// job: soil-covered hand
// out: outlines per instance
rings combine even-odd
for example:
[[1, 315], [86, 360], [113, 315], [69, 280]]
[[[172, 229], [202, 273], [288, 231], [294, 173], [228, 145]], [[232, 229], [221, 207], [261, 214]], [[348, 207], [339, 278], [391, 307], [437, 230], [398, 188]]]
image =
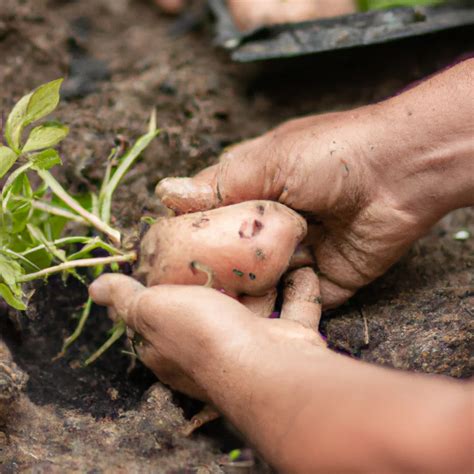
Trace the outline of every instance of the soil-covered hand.
[[258, 318], [253, 311], [240, 302], [213, 289], [198, 286], [160, 285], [146, 288], [130, 277], [114, 274], [103, 275], [90, 286], [90, 294], [95, 302], [109, 307], [114, 318], [122, 318], [129, 327], [139, 335], [135, 344], [139, 357], [157, 376], [164, 383], [177, 390], [204, 401], [212, 399], [201, 384], [205, 380], [205, 387], [216, 387], [226, 383], [225, 374], [217, 370], [206, 372], [206, 358], [212, 358], [214, 367], [219, 358], [219, 354], [229, 351], [243, 352], [259, 345], [260, 337], [272, 338], [281, 345], [299, 340], [325, 349], [326, 345], [318, 331], [321, 309], [318, 279], [310, 268], [301, 268], [289, 274], [286, 279], [281, 319]]
[[357, 290], [385, 272], [404, 253], [414, 240], [421, 236], [446, 212], [472, 203], [473, 192], [472, 185], [473, 166], [471, 141], [473, 95], [471, 86], [473, 60], [465, 62], [386, 102], [350, 111], [292, 120], [261, 136], [228, 149], [217, 164], [203, 171], [193, 178], [168, 178], [159, 183], [156, 192], [165, 204], [179, 213], [210, 209], [252, 199], [275, 200], [302, 213], [310, 225], [308, 243], [312, 248], [321, 276], [321, 288], [324, 307], [331, 307], [341, 304]]
[[316, 330], [321, 312], [317, 278], [311, 269], [299, 269], [288, 277], [281, 319], [275, 320], [257, 317], [239, 302], [213, 289], [194, 286], [164, 285], [146, 288], [131, 278], [116, 274], [103, 275], [90, 287], [90, 294], [97, 303], [106, 305], [143, 338], [137, 349], [141, 358], [162, 381], [181, 391], [209, 402], [225, 416], [278, 472], [350, 472], [356, 467], [361, 472], [468, 472], [472, 457], [472, 384], [392, 370], [361, 362], [328, 350]]

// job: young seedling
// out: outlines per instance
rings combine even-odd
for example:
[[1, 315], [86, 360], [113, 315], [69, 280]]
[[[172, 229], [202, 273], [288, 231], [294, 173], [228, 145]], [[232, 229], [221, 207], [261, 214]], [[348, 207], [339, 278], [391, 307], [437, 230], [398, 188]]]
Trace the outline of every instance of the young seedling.
[[407, 7], [428, 6], [432, 6], [441, 4], [446, 0], [358, 0], [358, 4], [359, 10], [363, 11], [372, 10], [383, 9], [397, 7]]
[[[53, 274], [61, 273], [64, 280], [70, 276], [85, 281], [77, 269], [88, 266], [96, 277], [109, 266], [116, 271], [120, 263], [136, 261], [136, 253], [123, 248], [121, 231], [111, 226], [111, 207], [114, 193], [120, 182], [143, 151], [158, 134], [155, 113], [151, 117], [147, 133], [139, 138], [122, 157], [118, 148], [113, 149], [107, 161], [106, 171], [98, 193], [90, 191], [87, 196], [73, 197], [56, 179], [51, 172], [52, 167], [63, 164], [55, 147], [68, 135], [68, 127], [56, 121], [38, 122], [52, 113], [59, 103], [62, 78], [43, 85], [21, 98], [9, 115], [4, 128], [4, 141], [0, 148], [0, 297], [11, 307], [21, 311], [26, 309], [30, 295], [27, 283], [39, 279], [46, 279]], [[90, 298], [84, 305], [76, 330], [65, 340], [60, 355], [79, 337], [91, 311], [92, 303]], [[125, 332], [124, 323], [117, 323], [109, 339], [85, 364], [91, 363]], [[100, 248], [107, 256], [95, 257], [93, 252]]]

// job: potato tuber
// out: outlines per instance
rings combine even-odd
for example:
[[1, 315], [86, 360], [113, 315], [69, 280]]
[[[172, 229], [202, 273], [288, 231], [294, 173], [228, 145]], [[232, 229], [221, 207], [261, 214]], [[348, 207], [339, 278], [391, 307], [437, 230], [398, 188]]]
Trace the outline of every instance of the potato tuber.
[[287, 270], [292, 256], [297, 246], [306, 235], [307, 228], [305, 220], [295, 212], [280, 203], [265, 201], [250, 201], [205, 212], [193, 213], [170, 218], [162, 218], [150, 228], [141, 243], [139, 268], [137, 274], [149, 287], [158, 284], [179, 284], [202, 285], [207, 283], [231, 296], [235, 297], [243, 294], [255, 296], [263, 295], [276, 286], [283, 273]]

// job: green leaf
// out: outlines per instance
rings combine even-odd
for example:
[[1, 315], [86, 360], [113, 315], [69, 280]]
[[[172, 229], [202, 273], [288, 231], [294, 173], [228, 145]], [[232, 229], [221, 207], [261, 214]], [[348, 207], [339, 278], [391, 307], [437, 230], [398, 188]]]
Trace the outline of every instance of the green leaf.
[[24, 125], [28, 104], [33, 93], [30, 93], [21, 98], [16, 104], [9, 115], [6, 123], [5, 132], [5, 137], [11, 148], [19, 153], [21, 136]]
[[21, 146], [21, 137], [24, 127], [37, 120], [51, 113], [58, 105], [60, 99], [59, 92], [63, 79], [56, 80], [42, 85], [30, 93], [21, 98], [14, 107], [8, 117], [5, 129], [5, 137], [10, 147], [16, 152], [20, 152]]
[[33, 154], [29, 156], [29, 159], [33, 164], [32, 168], [36, 170], [47, 170], [58, 164], [63, 164], [60, 157], [56, 150], [52, 149], [48, 149], [39, 153]]
[[4, 299], [8, 305], [18, 310], [22, 311], [26, 310], [26, 305], [22, 302], [20, 298], [14, 294], [8, 286], [0, 282], [0, 297]]
[[40, 228], [31, 224], [27, 224], [27, 228], [32, 238], [38, 241], [45, 246], [45, 250], [54, 258], [56, 258], [62, 262], [66, 261], [66, 255], [65, 251], [56, 247], [53, 242], [48, 241], [43, 233]]
[[64, 79], [60, 78], [40, 86], [33, 92], [28, 102], [25, 119], [25, 125], [38, 120], [50, 114], [58, 105], [60, 98], [59, 90]]
[[9, 175], [1, 191], [1, 196], [0, 201], [5, 198], [5, 196], [9, 193], [11, 188], [19, 176], [23, 175], [32, 165], [32, 163], [25, 163], [25, 164], [19, 167]]
[[14, 260], [0, 253], [0, 279], [4, 282], [10, 287], [15, 285], [18, 279], [23, 273], [22, 266]]
[[8, 147], [4, 146], [0, 146], [0, 179], [4, 176], [14, 164], [18, 156], [15, 151]]
[[31, 200], [33, 193], [30, 182], [26, 173], [23, 173], [13, 182], [10, 191], [13, 196], [25, 197]]
[[124, 156], [115, 172], [111, 177], [109, 182], [100, 190], [99, 199], [99, 204], [100, 216], [103, 221], [107, 223], [110, 221], [111, 206], [113, 194], [122, 179], [143, 151], [148, 147], [151, 142], [162, 131], [156, 128], [156, 118], [154, 112], [150, 121], [149, 132], [140, 137], [127, 152]]
[[31, 132], [26, 143], [21, 152], [27, 152], [34, 151], [54, 146], [66, 137], [69, 132], [69, 127], [63, 125], [57, 122], [49, 122], [34, 128]]
[[239, 449], [233, 449], [229, 454], [229, 460], [232, 462], [234, 462], [238, 460], [242, 454], [242, 451]]
[[26, 174], [25, 173], [20, 175], [14, 180], [3, 198], [2, 209], [4, 213], [3, 218], [3, 225], [12, 238], [15, 238], [17, 233], [23, 230], [30, 219], [32, 207], [31, 201], [32, 191], [30, 183]]
[[443, 3], [443, 0], [358, 0], [358, 4], [359, 10], [365, 11], [369, 10], [390, 8], [397, 7], [408, 7], [425, 6], [434, 5], [438, 4]]
[[8, 256], [9, 255], [26, 265], [30, 267], [35, 271], [39, 271], [40, 269], [36, 264], [21, 254], [13, 251], [9, 249], [4, 249], [0, 248], [0, 253], [1, 253]]
[[[10, 202], [12, 209], [9, 214], [7, 214], [6, 224], [7, 229], [10, 234], [15, 234], [24, 230], [29, 220], [30, 215], [32, 209], [30, 201], [25, 199], [16, 199]], [[13, 202], [14, 208], [12, 205]]]

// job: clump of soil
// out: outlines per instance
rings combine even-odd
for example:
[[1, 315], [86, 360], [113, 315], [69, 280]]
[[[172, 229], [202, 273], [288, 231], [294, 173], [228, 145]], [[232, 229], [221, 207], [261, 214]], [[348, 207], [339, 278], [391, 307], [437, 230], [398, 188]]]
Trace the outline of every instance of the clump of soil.
[[[157, 180], [169, 175], [188, 175], [213, 162], [226, 145], [259, 134], [286, 119], [303, 114], [339, 110], [379, 100], [447, 64], [472, 47], [472, 32], [467, 29], [387, 45], [296, 60], [247, 66], [231, 64], [223, 53], [212, 48], [208, 18], [197, 28], [178, 36], [171, 34], [190, 24], [160, 17], [149, 1], [3, 0], [0, 9], [0, 110], [7, 112], [21, 95], [42, 83], [66, 75], [64, 100], [56, 117], [71, 126], [71, 134], [62, 146], [63, 167], [61, 179], [69, 190], [78, 191], [97, 186], [113, 143], [125, 143], [143, 133], [152, 107], [156, 107], [162, 133], [122, 185], [114, 209], [116, 225], [133, 232], [141, 215], [160, 210], [152, 192]], [[19, 370], [30, 376], [25, 391], [8, 406], [8, 415], [0, 420], [0, 471], [5, 473], [33, 469], [37, 472], [219, 472], [223, 452], [242, 444], [222, 422], [187, 440], [178, 434], [186, 419], [198, 407], [181, 397], [178, 401], [165, 386], [153, 385], [155, 378], [142, 366], [128, 372], [129, 360], [119, 343], [91, 368], [80, 368], [80, 362], [103, 342], [110, 324], [101, 309], [95, 310], [81, 338], [63, 360], [51, 361], [76, 323], [73, 318], [84, 301], [87, 289], [70, 280], [66, 287], [57, 279], [37, 289], [30, 311], [12, 321], [1, 315], [0, 330]], [[406, 369], [464, 377], [472, 375], [468, 350], [472, 343], [472, 317], [474, 310], [473, 239], [461, 243], [452, 239], [453, 232], [468, 227], [473, 235], [473, 210], [461, 210], [445, 218], [410, 254], [384, 277], [360, 293], [351, 303], [324, 317], [322, 328], [332, 347], [368, 361]]]

